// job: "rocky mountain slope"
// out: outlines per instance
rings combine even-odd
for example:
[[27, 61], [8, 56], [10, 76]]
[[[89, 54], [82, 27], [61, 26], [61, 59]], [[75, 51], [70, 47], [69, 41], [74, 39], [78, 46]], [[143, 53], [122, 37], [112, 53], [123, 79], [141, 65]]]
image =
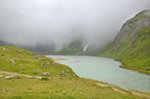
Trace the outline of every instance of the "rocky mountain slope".
[[100, 52], [98, 55], [99, 55], [116, 59], [121, 61], [123, 65], [121, 67], [130, 69], [138, 71], [143, 73], [150, 74], [150, 10], [146, 10], [139, 13], [134, 17], [126, 22], [122, 27], [119, 34], [118, 34], [113, 43], [112, 43], [107, 46], [102, 50]]

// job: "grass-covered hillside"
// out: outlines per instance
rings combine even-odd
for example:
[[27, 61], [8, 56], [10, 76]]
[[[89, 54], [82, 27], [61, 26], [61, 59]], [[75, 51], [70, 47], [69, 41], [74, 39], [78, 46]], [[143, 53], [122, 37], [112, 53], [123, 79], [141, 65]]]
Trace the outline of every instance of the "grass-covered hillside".
[[117, 36], [114, 42], [105, 47], [102, 51], [100, 51], [99, 55], [100, 55], [113, 58], [121, 61], [123, 65], [121, 67], [138, 71], [143, 73], [150, 74], [150, 10], [146, 11], [144, 11], [138, 14], [133, 18], [127, 21], [123, 26], [120, 32]]
[[73, 77], [75, 75], [73, 71], [68, 67], [64, 65], [56, 63], [50, 59], [45, 57], [36, 55], [33, 53], [23, 49], [13, 46], [0, 46], [0, 70], [15, 72], [24, 74], [35, 75], [41, 76], [44, 75], [42, 74], [47, 72], [47, 76], [53, 77], [54, 76], [58, 76]]
[[60, 51], [56, 52], [56, 54], [61, 55], [76, 55], [76, 54], [81, 52], [83, 49], [82, 41], [78, 40], [76, 41], [71, 42], [68, 46], [64, 46]]
[[36, 55], [33, 53], [17, 47], [13, 46], [1, 46], [0, 49], [0, 99], [145, 99], [150, 98], [150, 94], [148, 93], [143, 93], [135, 91], [126, 90], [97, 81], [86, 79], [81, 78], [76, 75], [69, 67], [56, 63], [50, 59], [45, 57]]

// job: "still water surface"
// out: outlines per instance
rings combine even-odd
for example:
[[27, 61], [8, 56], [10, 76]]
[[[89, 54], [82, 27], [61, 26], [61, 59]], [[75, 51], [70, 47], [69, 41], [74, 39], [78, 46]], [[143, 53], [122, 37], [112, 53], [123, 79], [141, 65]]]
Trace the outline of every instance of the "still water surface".
[[57, 62], [67, 65], [72, 68], [75, 73], [79, 76], [81, 77], [88, 78], [101, 81], [106, 82], [110, 84], [116, 85], [126, 89], [131, 89], [143, 91], [149, 91], [150, 93], [150, 75], [147, 75], [143, 74], [133, 71], [125, 69], [120, 68], [121, 63], [112, 59], [102, 57], [86, 56], [63, 56], [55, 55], [51, 55], [46, 57], [58, 58], [62, 58], [67, 60], [61, 60]]

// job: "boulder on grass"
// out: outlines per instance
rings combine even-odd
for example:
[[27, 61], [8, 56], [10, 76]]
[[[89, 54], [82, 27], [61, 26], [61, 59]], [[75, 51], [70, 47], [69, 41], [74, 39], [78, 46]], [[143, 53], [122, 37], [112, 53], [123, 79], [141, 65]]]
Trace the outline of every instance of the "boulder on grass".
[[50, 75], [50, 73], [48, 72], [43, 72], [42, 74], [43, 76]]
[[7, 76], [4, 78], [9, 79], [11, 79], [15, 77], [16, 76]]

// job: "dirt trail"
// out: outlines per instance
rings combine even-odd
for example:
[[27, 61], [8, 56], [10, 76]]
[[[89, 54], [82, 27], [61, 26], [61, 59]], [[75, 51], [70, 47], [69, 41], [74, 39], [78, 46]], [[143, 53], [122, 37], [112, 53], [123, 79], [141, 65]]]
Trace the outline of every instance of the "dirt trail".
[[[0, 70], [0, 74], [2, 75], [3, 74], [14, 76], [23, 76], [29, 78], [35, 78], [40, 79], [43, 77], [41, 76], [34, 76], [23, 74], [12, 72], [4, 71]], [[147, 95], [139, 92], [133, 91], [131, 91], [132, 94], [136, 96], [143, 97], [147, 99], [150, 99], [150, 95]], [[113, 90], [119, 93], [126, 95], [128, 95], [126, 92], [121, 90], [114, 87], [112, 87]], [[100, 83], [96, 83], [97, 86], [104, 87], [110, 87], [108, 85]]]
[[[150, 99], [150, 95], [149, 95], [142, 93], [134, 91], [131, 91], [132, 94], [136, 96], [141, 97], [148, 99]], [[128, 93], [117, 88], [111, 86], [113, 90], [117, 92], [125, 95], [130, 95]], [[108, 85], [100, 83], [96, 83], [95, 85], [102, 87], [110, 87]]]
[[112, 88], [113, 90], [117, 92], [122, 94], [126, 95], [128, 94], [124, 91], [120, 90], [116, 88]]
[[34, 76], [23, 74], [12, 72], [4, 71], [0, 70], [0, 74], [4, 74], [14, 76], [23, 76], [29, 78], [36, 78], [41, 79], [43, 77], [41, 76]]
[[102, 87], [110, 87], [108, 85], [100, 83], [96, 83], [95, 85]]
[[132, 91], [132, 94], [137, 96], [147, 98], [145, 99], [150, 99], [150, 95], [143, 94], [139, 92]]

